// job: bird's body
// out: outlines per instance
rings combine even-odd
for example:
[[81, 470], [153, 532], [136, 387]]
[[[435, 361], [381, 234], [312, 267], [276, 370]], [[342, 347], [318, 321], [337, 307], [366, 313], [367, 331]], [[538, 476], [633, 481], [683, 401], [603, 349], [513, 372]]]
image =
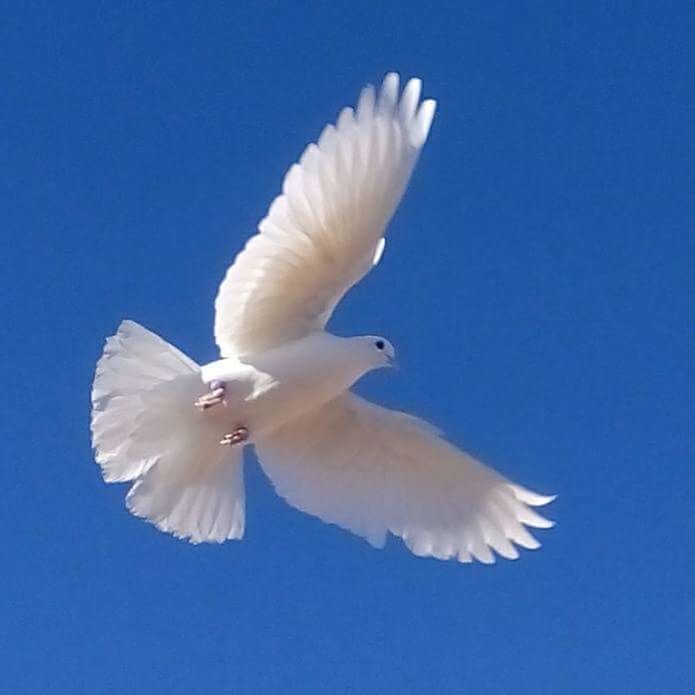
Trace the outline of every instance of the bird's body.
[[216, 381], [224, 383], [226, 409], [224, 426], [228, 432], [230, 427], [243, 426], [248, 428], [250, 444], [288, 422], [317, 408], [346, 391], [367, 371], [375, 365], [370, 349], [364, 349], [365, 342], [371, 345], [371, 338], [341, 338], [321, 330], [277, 348], [267, 350], [257, 355], [241, 358], [226, 358], [204, 365], [201, 369], [202, 380], [207, 384]]
[[356, 110], [345, 109], [287, 172], [282, 191], [226, 274], [215, 302], [215, 336], [222, 358], [202, 367], [165, 341], [133, 321], [125, 321], [108, 341], [97, 367], [92, 393], [92, 434], [96, 457], [107, 482], [133, 482], [126, 499], [129, 510], [174, 535], [197, 542], [242, 538], [245, 526], [243, 449], [250, 444], [279, 493], [294, 506], [360, 535], [379, 548], [390, 533], [401, 538], [416, 555], [493, 563], [495, 553], [508, 558], [518, 557], [516, 546], [533, 548], [539, 545], [525, 527], [549, 527], [550, 523], [531, 509], [552, 500], [515, 484], [445, 441], [437, 430], [417, 418], [367, 402], [349, 391], [365, 372], [392, 364], [395, 350], [384, 337], [338, 338], [324, 329], [338, 302], [382, 257], [386, 227], [406, 187], [436, 111], [434, 100], [420, 101], [421, 81], [412, 78], [400, 93], [398, 76], [390, 73], [378, 93], [371, 87], [364, 88]]

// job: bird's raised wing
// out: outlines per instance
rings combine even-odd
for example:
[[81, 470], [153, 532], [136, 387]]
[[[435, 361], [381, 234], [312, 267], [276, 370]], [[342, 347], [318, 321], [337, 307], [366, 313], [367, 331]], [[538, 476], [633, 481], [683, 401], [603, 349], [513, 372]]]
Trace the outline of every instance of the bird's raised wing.
[[341, 297], [377, 263], [383, 249], [383, 233], [406, 187], [418, 155], [426, 139], [436, 109], [434, 100], [420, 101], [421, 81], [411, 78], [399, 98], [399, 77], [388, 73], [378, 94], [371, 85], [363, 89], [356, 111], [349, 107], [342, 111], [335, 126], [327, 125], [316, 144], [308, 145], [299, 162], [291, 167], [284, 180], [282, 194], [274, 200], [256, 235], [250, 239], [227, 272], [216, 297], [215, 338], [223, 357], [238, 356], [266, 350], [323, 328]]
[[514, 544], [528, 548], [540, 546], [523, 525], [546, 529], [553, 525], [530, 508], [545, 504], [555, 498], [540, 496], [511, 482], [447, 442], [430, 425], [416, 418], [372, 404], [348, 392], [317, 410], [292, 422], [256, 444], [257, 453], [263, 467], [281, 496], [299, 509], [358, 534], [377, 547], [383, 546], [388, 532], [401, 537], [413, 554], [444, 559], [455, 557], [462, 562], [494, 562], [493, 548], [502, 557], [515, 558], [519, 555]]

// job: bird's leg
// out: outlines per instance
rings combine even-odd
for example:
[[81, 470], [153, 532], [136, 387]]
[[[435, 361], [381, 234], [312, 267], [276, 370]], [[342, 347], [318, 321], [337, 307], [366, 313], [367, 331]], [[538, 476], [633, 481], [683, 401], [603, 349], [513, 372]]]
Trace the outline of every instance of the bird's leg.
[[236, 428], [233, 432], [227, 434], [220, 440], [220, 444], [227, 445], [233, 445], [237, 444], [242, 443], [248, 440], [249, 436], [249, 430], [245, 427], [241, 426]]
[[210, 391], [197, 399], [194, 404], [199, 410], [204, 411], [214, 406], [224, 402], [225, 394], [225, 389], [224, 382], [216, 380], [212, 380], [209, 384]]
[[[198, 398], [195, 402], [195, 406], [202, 411], [204, 411], [214, 406], [225, 402], [225, 386], [223, 381], [214, 380], [209, 383], [210, 391]], [[234, 445], [242, 443], [249, 439], [249, 429], [243, 426], [238, 426], [232, 432], [225, 434], [219, 443], [223, 445]]]

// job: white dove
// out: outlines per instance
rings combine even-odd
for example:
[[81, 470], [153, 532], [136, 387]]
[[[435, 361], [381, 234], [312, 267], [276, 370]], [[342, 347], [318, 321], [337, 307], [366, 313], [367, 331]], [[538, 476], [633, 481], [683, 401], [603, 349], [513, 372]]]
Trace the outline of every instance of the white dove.
[[540, 546], [524, 526], [543, 528], [553, 525], [530, 508], [552, 501], [511, 482], [444, 440], [437, 430], [417, 418], [372, 404], [349, 391], [366, 372], [391, 365], [395, 350], [385, 338], [374, 336], [341, 338], [324, 331], [338, 300], [382, 257], [385, 230], [406, 187], [433, 120], [435, 100], [420, 101], [421, 80], [411, 79], [400, 94], [398, 74], [387, 74], [378, 93], [369, 85], [362, 91], [356, 111], [346, 108], [287, 172], [281, 194], [226, 274], [215, 302], [215, 337], [222, 359], [201, 367], [169, 343], [132, 321], [122, 321], [116, 335], [108, 338], [93, 381], [91, 429], [96, 458], [107, 482], [134, 481], [125, 499], [129, 510], [167, 532], [195, 543], [241, 539], [245, 524], [245, 497], [242, 467], [244, 446], [253, 444], [260, 463], [280, 495], [297, 508], [366, 538], [374, 547], [383, 547], [389, 532], [401, 538], [414, 555], [493, 563], [493, 550], [505, 558], [518, 558], [516, 545], [531, 549]]

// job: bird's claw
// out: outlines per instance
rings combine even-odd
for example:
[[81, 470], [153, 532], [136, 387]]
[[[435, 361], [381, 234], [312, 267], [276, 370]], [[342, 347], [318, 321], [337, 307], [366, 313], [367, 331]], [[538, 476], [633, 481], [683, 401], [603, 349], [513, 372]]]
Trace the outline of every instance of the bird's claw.
[[241, 443], [249, 439], [249, 432], [247, 428], [242, 426], [230, 433], [225, 434], [223, 438], [220, 440], [220, 444], [225, 445], [233, 445]]
[[197, 399], [194, 404], [199, 410], [204, 411], [214, 406], [224, 402], [225, 396], [225, 390], [224, 383], [219, 381], [213, 381], [209, 383], [210, 389], [209, 393], [204, 394]]

